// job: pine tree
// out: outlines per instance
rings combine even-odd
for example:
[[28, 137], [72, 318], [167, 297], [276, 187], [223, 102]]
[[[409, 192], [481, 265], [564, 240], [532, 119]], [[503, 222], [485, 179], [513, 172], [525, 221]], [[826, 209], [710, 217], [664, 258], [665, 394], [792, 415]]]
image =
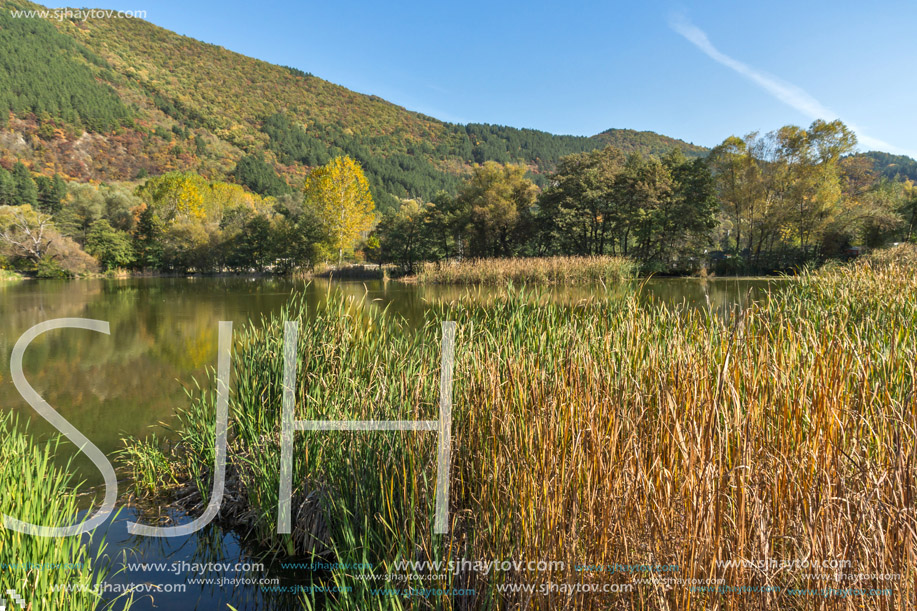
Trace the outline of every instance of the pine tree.
[[21, 162], [17, 162], [13, 169], [13, 177], [16, 188], [16, 205], [26, 205], [37, 206], [38, 192], [36, 184], [31, 175], [27, 167]]
[[0, 167], [0, 206], [16, 205], [16, 184], [12, 175], [2, 167]]
[[38, 194], [37, 198], [38, 202], [38, 208], [43, 212], [54, 215], [60, 211], [62, 202], [67, 192], [67, 183], [56, 173], [53, 178], [49, 178], [42, 176], [36, 176], [34, 180], [36, 184]]

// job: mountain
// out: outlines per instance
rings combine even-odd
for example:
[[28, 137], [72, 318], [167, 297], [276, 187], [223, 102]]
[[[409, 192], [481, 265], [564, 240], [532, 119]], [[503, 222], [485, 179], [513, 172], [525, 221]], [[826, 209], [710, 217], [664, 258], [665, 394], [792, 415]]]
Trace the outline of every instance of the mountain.
[[35, 172], [86, 181], [130, 181], [173, 170], [190, 170], [212, 178], [231, 178], [239, 161], [245, 157], [247, 166], [265, 166], [296, 187], [310, 169], [338, 154], [348, 153], [363, 164], [380, 204], [390, 204], [393, 197], [430, 197], [441, 188], [452, 192], [472, 164], [489, 160], [524, 163], [539, 182], [563, 155], [613, 145], [627, 152], [658, 154], [677, 148], [689, 156], [705, 155], [707, 149], [651, 132], [612, 129], [591, 137], [555, 135], [541, 131], [482, 124], [456, 125], [414, 112], [372, 95], [364, 95], [293, 68], [274, 65], [181, 35], [138, 19], [50, 19], [21, 14], [16, 18], [12, 11], [54, 11], [25, 1], [0, 0], [0, 164], [7, 166], [21, 159]]
[[674, 149], [679, 149], [688, 157], [704, 156], [708, 153], [709, 149], [649, 131], [637, 131], [629, 129], [610, 129], [591, 137], [603, 146], [611, 145], [626, 153], [636, 152], [645, 155], [662, 155]]

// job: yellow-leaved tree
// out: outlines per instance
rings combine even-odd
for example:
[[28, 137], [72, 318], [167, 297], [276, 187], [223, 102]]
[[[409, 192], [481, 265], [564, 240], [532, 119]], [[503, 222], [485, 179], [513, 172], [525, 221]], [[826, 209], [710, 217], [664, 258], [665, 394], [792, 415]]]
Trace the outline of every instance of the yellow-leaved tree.
[[361, 233], [371, 229], [375, 220], [374, 204], [368, 182], [359, 163], [348, 156], [335, 158], [327, 164], [312, 171], [307, 178], [304, 189], [306, 204], [312, 207], [325, 227], [333, 248], [337, 250], [340, 264], [343, 258], [343, 251], [352, 247]]

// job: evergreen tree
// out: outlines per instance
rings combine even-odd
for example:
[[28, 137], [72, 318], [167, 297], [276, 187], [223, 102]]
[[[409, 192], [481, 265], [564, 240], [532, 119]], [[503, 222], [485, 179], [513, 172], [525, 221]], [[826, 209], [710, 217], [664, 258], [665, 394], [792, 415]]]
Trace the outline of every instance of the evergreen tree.
[[279, 177], [273, 167], [267, 163], [261, 154], [243, 156], [238, 163], [232, 174], [238, 183], [247, 187], [256, 193], [267, 196], [279, 196], [289, 192], [290, 188], [283, 179]]
[[11, 173], [6, 170], [2, 167], [0, 167], [0, 206], [16, 205], [16, 197], [17, 191], [15, 181]]
[[[6, 117], [9, 111], [21, 116], [28, 113], [60, 119], [76, 127], [86, 127], [95, 131], [106, 131], [128, 121], [131, 113], [105, 79], [97, 77], [90, 66], [106, 68], [105, 62], [46, 20], [14, 18], [8, 9], [0, 10], [0, 116]], [[100, 76], [111, 75], [110, 71], [102, 70]]]
[[48, 178], [44, 176], [36, 176], [34, 180], [36, 184], [38, 195], [38, 208], [43, 212], [54, 215], [60, 211], [63, 200], [67, 193], [67, 183], [56, 173], [53, 178]]
[[38, 196], [38, 192], [36, 184], [32, 177], [30, 172], [26, 166], [21, 162], [17, 162], [14, 167], [12, 173], [15, 184], [15, 199], [17, 205], [30, 205], [34, 207], [37, 205]]
[[142, 268], [160, 269], [163, 262], [163, 253], [162, 238], [164, 230], [163, 223], [152, 207], [145, 206], [139, 216], [137, 225], [134, 232], [135, 246], [137, 253], [137, 262]]

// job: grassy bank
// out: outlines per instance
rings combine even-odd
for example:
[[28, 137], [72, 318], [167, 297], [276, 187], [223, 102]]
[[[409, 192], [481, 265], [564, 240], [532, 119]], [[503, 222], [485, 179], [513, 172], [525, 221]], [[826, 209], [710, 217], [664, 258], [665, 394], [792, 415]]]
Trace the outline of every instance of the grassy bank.
[[[639, 303], [637, 299], [582, 301], [576, 305], [539, 304], [513, 294], [485, 305], [459, 300], [432, 312], [422, 333], [412, 333], [383, 314], [341, 297], [308, 314], [297, 301], [279, 316], [237, 333], [231, 413], [229, 487], [220, 518], [282, 557], [318, 555], [329, 561], [370, 564], [373, 570], [339, 570], [320, 577], [326, 584], [353, 588], [307, 604], [332, 608], [735, 609], [902, 609], [914, 600], [917, 520], [914, 490], [917, 352], [917, 277], [911, 266], [891, 260], [806, 273], [781, 292], [725, 317], [694, 308]], [[430, 432], [295, 433], [293, 535], [276, 535], [283, 319], [302, 320], [298, 351], [296, 419], [436, 419], [440, 321], [457, 320], [450, 533], [432, 536], [436, 442]], [[172, 451], [147, 443], [133, 446], [131, 465], [150, 491], [165, 486], [188, 508], [200, 508], [210, 487], [215, 396], [207, 390], [181, 413], [181, 443]], [[359, 578], [360, 573], [413, 573], [394, 562], [459, 559], [560, 561], [548, 570], [459, 571], [437, 581], [420, 572], [412, 587], [474, 589], [474, 596], [387, 599], [373, 593], [380, 583]], [[620, 594], [501, 591], [508, 584], [631, 585], [634, 590]], [[777, 589], [769, 592], [711, 593], [664, 580], [722, 580], [722, 586]], [[846, 564], [845, 575], [898, 574], [895, 580], [834, 581], [836, 568], [799, 569], [799, 562]], [[888, 594], [856, 597], [799, 595], [794, 589], [889, 589]], [[666, 572], [581, 571], [578, 566], [677, 566]]]
[[[27, 609], [71, 609], [79, 611], [115, 607], [101, 604], [101, 596], [96, 593], [96, 587], [103, 582], [107, 572], [104, 561], [88, 551], [88, 537], [45, 538], [23, 534], [0, 526], [0, 578], [3, 588], [0, 595], [7, 599], [7, 609], [19, 608], [7, 593], [8, 588], [15, 590], [25, 601]], [[78, 512], [71, 475], [54, 465], [53, 458], [59, 442], [38, 445], [13, 415], [7, 414], [0, 418], [0, 498], [2, 513], [30, 523], [47, 526], [64, 526], [77, 522]], [[116, 609], [130, 608], [129, 601], [121, 599]], [[73, 591], [54, 591], [56, 587], [69, 588]]]
[[594, 256], [590, 257], [554, 257], [479, 259], [433, 263], [425, 263], [416, 276], [417, 281], [423, 283], [456, 284], [482, 284], [493, 285], [515, 283], [564, 285], [614, 283], [634, 276], [636, 267], [630, 260], [621, 257]]
[[21, 280], [23, 277], [19, 274], [15, 272], [8, 270], [4, 269], [0, 269], [0, 283], [5, 282], [12, 282]]

